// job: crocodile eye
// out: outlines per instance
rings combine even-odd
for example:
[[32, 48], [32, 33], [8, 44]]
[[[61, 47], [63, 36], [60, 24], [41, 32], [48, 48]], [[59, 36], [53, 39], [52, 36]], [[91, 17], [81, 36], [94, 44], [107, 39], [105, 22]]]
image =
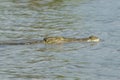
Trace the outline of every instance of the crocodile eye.
[[46, 38], [42, 39], [45, 41], [46, 41]]
[[98, 39], [98, 37], [94, 36], [90, 36], [89, 39], [95, 40], [93, 39]]
[[89, 36], [90, 39], [95, 38], [95, 36]]

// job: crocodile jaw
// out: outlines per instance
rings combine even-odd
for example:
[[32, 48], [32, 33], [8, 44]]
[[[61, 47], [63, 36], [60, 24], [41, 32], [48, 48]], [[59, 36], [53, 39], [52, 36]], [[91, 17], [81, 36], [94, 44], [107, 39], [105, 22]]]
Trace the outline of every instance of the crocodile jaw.
[[100, 41], [99, 37], [98, 39], [92, 40], [90, 39], [86, 41], [88, 42], [99, 42]]

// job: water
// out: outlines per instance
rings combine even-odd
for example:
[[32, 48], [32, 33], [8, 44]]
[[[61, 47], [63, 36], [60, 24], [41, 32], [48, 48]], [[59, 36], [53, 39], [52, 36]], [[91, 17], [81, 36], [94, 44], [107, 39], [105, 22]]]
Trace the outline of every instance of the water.
[[120, 21], [120, 0], [17, 0], [0, 0], [0, 41], [6, 40], [35, 39], [42, 39], [47, 36], [60, 36], [80, 38], [81, 37], [87, 37], [91, 35], [95, 35], [101, 38], [101, 41], [98, 43], [70, 43], [59, 45], [47, 45], [43, 44], [23, 45], [11, 45], [13, 46], [8, 45], [4, 46], [5, 45], [0, 45], [0, 79], [5, 80], [119, 80], [120, 78]]

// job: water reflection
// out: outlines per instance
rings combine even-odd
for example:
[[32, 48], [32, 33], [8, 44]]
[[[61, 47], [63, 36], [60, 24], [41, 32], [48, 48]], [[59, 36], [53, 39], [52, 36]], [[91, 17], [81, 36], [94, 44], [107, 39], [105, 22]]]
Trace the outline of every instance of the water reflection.
[[49, 9], [47, 8], [51, 9], [49, 8], [53, 9], [57, 9], [59, 6], [59, 9], [61, 5], [63, 1], [64, 0], [30, 0], [29, 2], [29, 6], [35, 10], [36, 10]]
[[[39, 0], [32, 0], [22, 1], [24, 0], [19, 1], [15, 1], [13, 0], [13, 2], [11, 6], [13, 8], [7, 8], [4, 12], [7, 16], [7, 18], [6, 19], [2, 21], [4, 27], [1, 28], [1, 29], [6, 31], [6, 33], [11, 33], [10, 35], [6, 34], [11, 37], [12, 37], [13, 34], [17, 34], [15, 35], [13, 35], [17, 38], [23, 38], [27, 37], [28, 38], [30, 33], [31, 35], [35, 34], [39, 35], [35, 37], [41, 36], [52, 35], [52, 34], [57, 35], [57, 34], [60, 35], [65, 34], [63, 33], [69, 30], [73, 30], [71, 29], [75, 27], [72, 27], [72, 26], [76, 20], [75, 21], [75, 16], [77, 19], [77, 16], [71, 13], [70, 9], [65, 10], [61, 9], [64, 5], [63, 4], [63, 0], [45, 0], [47, 1]], [[20, 34], [23, 32], [25, 32], [24, 34]], [[29, 33], [27, 36], [25, 35], [28, 33]], [[7, 6], [7, 3], [6, 4]], [[10, 26], [12, 27], [9, 27]]]

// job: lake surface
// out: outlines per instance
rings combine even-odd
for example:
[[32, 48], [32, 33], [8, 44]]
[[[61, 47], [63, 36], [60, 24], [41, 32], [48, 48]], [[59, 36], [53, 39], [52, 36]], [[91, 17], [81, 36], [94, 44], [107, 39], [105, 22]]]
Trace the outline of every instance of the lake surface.
[[0, 41], [10, 40], [21, 40], [28, 39], [26, 40], [37, 39], [42, 39], [48, 36], [59, 36], [79, 38], [83, 37], [87, 37], [91, 35], [96, 35], [102, 40], [98, 43], [70, 43], [58, 45], [53, 44], [53, 45], [38, 44], [26, 45], [0, 45], [0, 79], [3, 80], [119, 80], [120, 78], [120, 0], [0, 0]]

